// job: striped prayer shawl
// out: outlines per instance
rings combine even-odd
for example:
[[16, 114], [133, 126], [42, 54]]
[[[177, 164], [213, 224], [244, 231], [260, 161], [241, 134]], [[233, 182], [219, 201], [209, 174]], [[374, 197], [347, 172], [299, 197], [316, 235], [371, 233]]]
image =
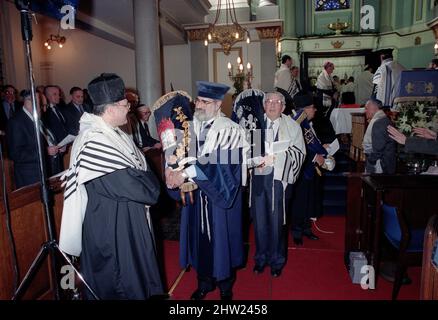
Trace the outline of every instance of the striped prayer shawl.
[[81, 252], [82, 225], [88, 200], [88, 196], [85, 187], [85, 183], [121, 169], [132, 168], [147, 171], [147, 165], [144, 157], [131, 139], [124, 132], [117, 128], [113, 128], [104, 122], [102, 118], [91, 114], [85, 113], [81, 119], [81, 131], [73, 145], [70, 161], [70, 167], [61, 179], [64, 180], [65, 189], [64, 192], [64, 204], [62, 218], [60, 237], [60, 248], [67, 253], [72, 255], [79, 256]]
[[290, 141], [289, 147], [287, 151], [282, 153], [276, 154], [274, 165], [274, 179], [281, 181], [287, 184], [294, 184], [298, 177], [305, 158], [306, 152], [305, 142], [304, 141], [301, 128], [296, 122], [289, 117], [282, 115], [280, 119], [280, 123], [278, 135], [278, 141], [283, 141], [287, 140]]

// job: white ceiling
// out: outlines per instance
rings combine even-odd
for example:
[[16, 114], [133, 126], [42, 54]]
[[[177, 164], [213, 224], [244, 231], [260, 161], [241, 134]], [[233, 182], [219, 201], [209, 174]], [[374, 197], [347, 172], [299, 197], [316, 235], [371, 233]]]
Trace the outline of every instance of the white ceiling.
[[[133, 0], [92, 0], [88, 1], [79, 1], [79, 10], [83, 17], [86, 16], [93, 19], [81, 19], [88, 25], [93, 24], [89, 21], [98, 21], [127, 35], [124, 39], [116, 39], [118, 36], [107, 30], [96, 30], [97, 24], [92, 25], [89, 31], [105, 37], [117, 42], [122, 42], [126, 45], [127, 43], [131, 42], [134, 37], [133, 6]], [[186, 24], [203, 23], [205, 15], [208, 15], [211, 5], [208, 0], [159, 0], [160, 22], [163, 44], [168, 45], [186, 43], [183, 27]]]

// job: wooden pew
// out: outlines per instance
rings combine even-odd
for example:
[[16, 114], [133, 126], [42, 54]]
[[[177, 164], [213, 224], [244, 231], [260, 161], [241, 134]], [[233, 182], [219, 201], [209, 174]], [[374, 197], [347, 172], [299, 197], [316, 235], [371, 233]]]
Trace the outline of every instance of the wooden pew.
[[[24, 187], [9, 193], [10, 216], [11, 220], [13, 238], [15, 243], [20, 277], [20, 283], [40, 249], [42, 244], [48, 240], [44, 215], [45, 215], [44, 208], [40, 199], [40, 184], [36, 184]], [[14, 292], [14, 269], [11, 243], [9, 239], [6, 220], [7, 216], [2, 200], [0, 215], [0, 299], [11, 299]], [[47, 258], [42, 267], [24, 296], [24, 299], [43, 299], [52, 298], [51, 294], [53, 286], [53, 282]], [[63, 201], [63, 196], [59, 181], [53, 178], [50, 182], [50, 188], [53, 192], [54, 196], [54, 203], [53, 208], [55, 224], [56, 234], [59, 234], [60, 225]]]

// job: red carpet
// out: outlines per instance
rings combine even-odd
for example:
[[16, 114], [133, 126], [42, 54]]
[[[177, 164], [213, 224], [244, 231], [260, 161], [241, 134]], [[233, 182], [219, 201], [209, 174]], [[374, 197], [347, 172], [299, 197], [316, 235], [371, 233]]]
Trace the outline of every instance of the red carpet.
[[[280, 278], [271, 278], [269, 267], [260, 275], [255, 275], [252, 271], [254, 264], [253, 258], [254, 254], [254, 242], [252, 229], [250, 233], [250, 248], [247, 266], [237, 272], [237, 279], [233, 291], [235, 300], [387, 300], [391, 299], [392, 284], [379, 277], [376, 290], [364, 290], [358, 285], [352, 284], [343, 262], [344, 234], [345, 217], [329, 216], [320, 219], [317, 223], [320, 230], [334, 232], [333, 234], [322, 233], [314, 228], [315, 232], [321, 238], [318, 242], [304, 239], [304, 246], [298, 248], [289, 243], [288, 260]], [[178, 241], [164, 241], [165, 270], [169, 289], [178, 276], [181, 270], [178, 264]], [[196, 272], [192, 269], [190, 272], [186, 272], [171, 296], [171, 300], [187, 300], [196, 288]], [[399, 300], [419, 300], [421, 267], [412, 267], [407, 270], [413, 284], [402, 287], [399, 294]], [[219, 299], [219, 294], [217, 290], [208, 295], [206, 299]]]

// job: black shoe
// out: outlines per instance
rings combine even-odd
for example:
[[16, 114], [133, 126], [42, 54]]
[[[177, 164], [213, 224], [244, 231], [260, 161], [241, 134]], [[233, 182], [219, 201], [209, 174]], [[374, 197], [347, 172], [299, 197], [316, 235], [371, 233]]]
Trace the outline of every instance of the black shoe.
[[263, 273], [265, 266], [263, 266], [255, 265], [253, 269], [253, 271], [255, 274], [259, 274]]
[[220, 293], [220, 297], [222, 301], [231, 301], [232, 299], [232, 291], [221, 291]]
[[198, 290], [195, 290], [191, 296], [191, 300], [203, 300], [206, 296], [208, 292], [205, 291], [200, 289], [196, 289]]
[[294, 237], [293, 240], [294, 244], [298, 246], [303, 245], [303, 241], [302, 237]]
[[282, 270], [280, 269], [271, 269], [271, 274], [272, 276], [277, 278], [278, 277], [281, 275]]
[[309, 232], [305, 232], [302, 234], [308, 238], [308, 239], [313, 240], [319, 240], [319, 237], [312, 233], [314, 232], [310, 231], [307, 231]]

